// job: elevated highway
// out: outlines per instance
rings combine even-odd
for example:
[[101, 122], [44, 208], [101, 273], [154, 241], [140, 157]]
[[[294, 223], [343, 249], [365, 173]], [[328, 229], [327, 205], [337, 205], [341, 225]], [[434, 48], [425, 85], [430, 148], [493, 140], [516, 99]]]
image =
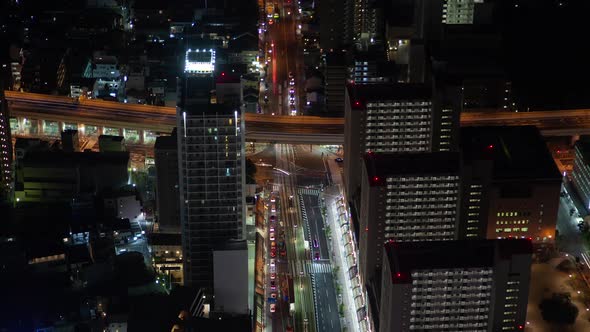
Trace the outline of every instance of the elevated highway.
[[[151, 137], [161, 133], [170, 133], [175, 125], [176, 110], [172, 107], [165, 107], [122, 103], [98, 100], [78, 100], [67, 97], [9, 91], [5, 91], [11, 118], [17, 118], [20, 130], [24, 130], [24, 121], [38, 121], [36, 134], [47, 134], [44, 130], [47, 123], [57, 123], [59, 128], [55, 132], [72, 127], [81, 130], [90, 126], [97, 128], [98, 133], [118, 131], [122, 136], [131, 131], [138, 132], [139, 140], [143, 142], [146, 137]], [[343, 144], [344, 118], [324, 118], [308, 116], [277, 116], [246, 113], [244, 117], [246, 122], [246, 140], [251, 141], [302, 144]], [[537, 126], [545, 136], [567, 136], [590, 134], [590, 109], [522, 112], [465, 112], [461, 114], [461, 126], [504, 125], [508, 126], [527, 125]]]
[[[112, 132], [118, 130], [120, 135], [124, 135], [128, 131], [137, 131], [142, 141], [148, 133], [170, 133], [176, 124], [176, 108], [114, 102], [92, 99], [85, 99], [79, 100], [67, 97], [9, 91], [5, 91], [5, 97], [7, 101], [11, 117], [18, 119], [19, 127], [24, 127], [24, 121], [40, 121], [35, 127], [39, 128], [35, 134], [48, 134], [42, 130], [48, 122], [57, 123], [58, 129], [56, 133], [73, 126], [80, 130], [90, 126], [96, 127], [100, 134], [106, 131]], [[245, 113], [246, 140], [266, 142], [312, 144], [343, 144], [343, 118], [325, 118], [305, 116], [275, 116]]]

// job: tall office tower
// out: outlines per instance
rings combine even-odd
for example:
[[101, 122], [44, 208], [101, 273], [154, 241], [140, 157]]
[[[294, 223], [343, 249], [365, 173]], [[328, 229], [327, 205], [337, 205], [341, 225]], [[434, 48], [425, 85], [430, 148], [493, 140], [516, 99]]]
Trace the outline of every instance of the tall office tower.
[[178, 151], [181, 209], [180, 210], [183, 247], [184, 281], [188, 285], [213, 289], [213, 265], [212, 248], [231, 239], [244, 239], [244, 226], [245, 204], [242, 192], [244, 184], [244, 131], [241, 110], [225, 105], [209, 103], [213, 83], [211, 75], [214, 67], [214, 50], [189, 50], [185, 53], [184, 74], [178, 79], [180, 96], [177, 107]]
[[379, 325], [379, 331], [385, 332], [420, 331], [466, 331], [470, 332], [521, 331], [525, 327], [532, 258], [532, 247], [530, 241], [521, 239], [512, 240], [475, 240], [399, 243], [391, 241], [385, 245]]
[[478, 237], [484, 233], [489, 239], [506, 238], [530, 238], [536, 250], [548, 249], [553, 246], [559, 205], [559, 198], [562, 182], [562, 177], [538, 129], [532, 126], [520, 127], [466, 127], [461, 129], [461, 141], [460, 145], [464, 162], [462, 218], [460, 234], [465, 237]]
[[12, 182], [12, 145], [9, 120], [8, 109], [3, 93], [4, 93], [4, 86], [0, 78], [0, 155], [0, 202], [4, 200], [11, 200], [13, 187]]
[[171, 136], [159, 136], [156, 140], [154, 148], [154, 156], [156, 175], [156, 201], [159, 231], [166, 233], [179, 233], [181, 224], [180, 219], [179, 184], [178, 150], [177, 141], [177, 131], [176, 128]]
[[373, 85], [351, 85], [346, 89], [345, 106], [345, 160], [344, 165], [346, 193], [351, 201], [357, 200], [360, 188], [362, 157], [366, 152], [411, 153], [418, 153], [444, 151], [455, 151], [458, 143], [459, 116], [461, 108], [460, 93], [447, 87], [441, 88], [418, 84], [375, 84]]
[[458, 152], [435, 152], [414, 154], [367, 153], [364, 158], [364, 165], [362, 173], [362, 187], [359, 226], [359, 269], [362, 282], [375, 292], [378, 300], [380, 270], [382, 266], [383, 244], [389, 240], [402, 242], [455, 240], [458, 236], [459, 209], [460, 203], [460, 157]]

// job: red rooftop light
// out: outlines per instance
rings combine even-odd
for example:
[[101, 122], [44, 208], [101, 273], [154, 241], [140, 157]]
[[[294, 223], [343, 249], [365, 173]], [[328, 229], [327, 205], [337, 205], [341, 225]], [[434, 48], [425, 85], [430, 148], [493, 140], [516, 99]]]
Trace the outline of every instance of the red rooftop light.
[[492, 145], [491, 143], [489, 146], [488, 144], [488, 149], [493, 149], [494, 147], [493, 143]]
[[221, 76], [225, 76], [225, 72], [223, 72], [222, 71]]
[[401, 273], [397, 273], [396, 276], [397, 278], [401, 278]]
[[379, 181], [379, 177], [378, 176], [374, 176], [373, 179], [374, 182], [378, 182]]

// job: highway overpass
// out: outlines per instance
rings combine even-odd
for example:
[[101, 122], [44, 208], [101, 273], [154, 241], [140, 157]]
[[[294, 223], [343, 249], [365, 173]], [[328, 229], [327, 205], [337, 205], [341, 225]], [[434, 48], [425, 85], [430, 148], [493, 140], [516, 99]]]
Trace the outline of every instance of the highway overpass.
[[[160, 133], [170, 134], [176, 123], [176, 110], [172, 107], [165, 107], [83, 99], [79, 100], [67, 97], [9, 91], [4, 91], [11, 117], [16, 121], [16, 134], [52, 136], [59, 137], [59, 133], [65, 129], [77, 129], [84, 135], [102, 134], [121, 135], [138, 143], [152, 143]], [[246, 140], [256, 142], [268, 142], [302, 144], [343, 144], [343, 118], [325, 118], [305, 116], [271, 116], [245, 113]]]
[[[9, 91], [5, 91], [5, 95], [17, 134], [54, 136], [58, 137], [60, 132], [65, 129], [78, 129], [83, 135], [100, 134], [122, 135], [132, 141], [149, 144], [161, 133], [170, 133], [175, 124], [175, 108], [113, 102], [98, 100], [78, 100], [67, 97]], [[343, 144], [344, 122], [342, 118], [325, 118], [306, 116], [275, 116], [245, 113], [246, 140], [250, 141], [301, 144]], [[538, 127], [545, 136], [570, 136], [590, 133], [590, 109], [522, 112], [464, 112], [461, 116], [461, 126], [506, 125], [510, 126], [521, 125], [533, 125]]]

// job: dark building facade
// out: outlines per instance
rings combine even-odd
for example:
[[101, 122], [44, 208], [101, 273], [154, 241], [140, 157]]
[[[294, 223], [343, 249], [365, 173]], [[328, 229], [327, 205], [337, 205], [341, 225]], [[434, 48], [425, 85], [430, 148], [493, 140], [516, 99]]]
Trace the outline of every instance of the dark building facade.
[[160, 232], [180, 232], [180, 205], [178, 155], [176, 129], [171, 136], [159, 136], [156, 140], [154, 151], [156, 175], [156, 198], [158, 222]]

